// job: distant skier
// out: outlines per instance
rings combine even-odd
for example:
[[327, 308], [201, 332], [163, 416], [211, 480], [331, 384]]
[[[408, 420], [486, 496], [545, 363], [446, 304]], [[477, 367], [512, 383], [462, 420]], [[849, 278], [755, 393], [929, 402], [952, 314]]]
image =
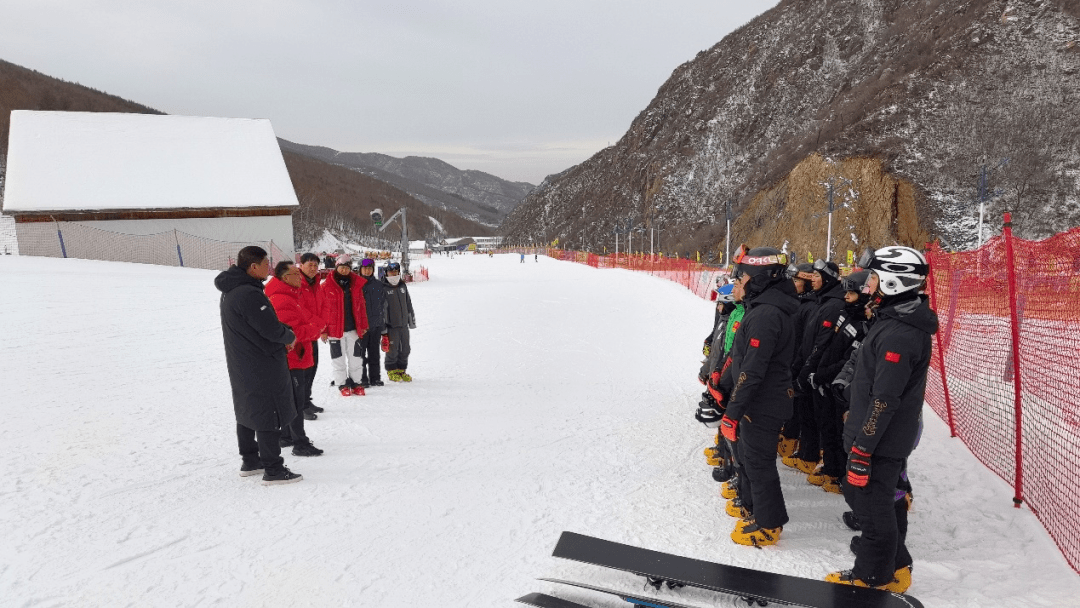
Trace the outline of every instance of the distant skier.
[[263, 473], [263, 485], [287, 484], [301, 481], [303, 476], [289, 471], [280, 455], [280, 429], [297, 415], [293, 400], [286, 350], [296, 346], [296, 336], [290, 328], [279, 321], [269, 300], [263, 291], [263, 283], [270, 274], [269, 258], [265, 250], [255, 245], [242, 248], [237, 256], [237, 264], [220, 273], [214, 280], [215, 287], [221, 292], [220, 309], [225, 355], [231, 387], [237, 425], [236, 432], [242, 463], [239, 476], [246, 477]]
[[798, 308], [794, 285], [786, 278], [787, 256], [775, 248], [761, 247], [746, 251], [743, 246], [735, 258], [735, 282], [744, 289], [747, 311], [735, 336], [731, 353], [724, 363], [718, 385], [722, 401], [716, 411], [699, 410], [697, 419], [714, 428], [718, 425], [724, 437], [734, 448], [742, 506], [738, 514], [742, 517], [731, 534], [734, 543], [750, 546], [772, 545], [777, 542], [788, 517], [776, 465], [776, 445], [781, 428], [792, 412], [791, 363], [794, 345], [794, 331], [792, 317]]
[[905, 509], [899, 508], [895, 498], [906, 460], [917, 442], [931, 352], [931, 339], [938, 329], [938, 319], [921, 290], [930, 269], [922, 253], [908, 247], [890, 246], [864, 255], [858, 266], [870, 271], [865, 288], [871, 295], [870, 305], [876, 318], [856, 356], [855, 373], [850, 385], [850, 408], [843, 432], [844, 447], [848, 450], [846, 482], [850, 487], [850, 499], [862, 533], [853, 569], [830, 573], [824, 580], [848, 585], [877, 587], [903, 593], [910, 585], [913, 560], [906, 547], [907, 518]]
[[526, 254], [522, 253], [520, 255], [520, 263], [524, 263], [525, 261], [525, 255]]
[[389, 380], [397, 382], [412, 382], [412, 377], [406, 372], [411, 351], [410, 330], [416, 327], [415, 314], [406, 283], [400, 279], [400, 265], [396, 262], [391, 262], [387, 267], [385, 282], [387, 290], [383, 314], [384, 333], [382, 339], [382, 349], [386, 353], [385, 366]]

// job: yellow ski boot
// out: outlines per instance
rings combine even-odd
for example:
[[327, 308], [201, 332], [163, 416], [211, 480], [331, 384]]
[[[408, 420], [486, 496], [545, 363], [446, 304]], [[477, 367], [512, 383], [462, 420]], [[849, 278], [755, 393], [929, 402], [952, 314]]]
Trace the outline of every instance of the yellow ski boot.
[[782, 459], [793, 456], [798, 446], [798, 439], [787, 439], [781, 436], [778, 443], [777, 452]]
[[769, 529], [760, 527], [756, 522], [753, 522], [744, 527], [737, 526], [731, 535], [732, 540], [737, 544], [757, 547], [776, 544], [782, 531], [782, 527], [773, 528]]
[[[896, 570], [893, 581], [884, 585], [876, 586], [872, 586], [861, 580], [853, 578], [853, 571], [849, 570], [833, 572], [826, 576], [825, 581], [833, 583], [884, 590], [896, 593], [902, 593], [910, 587], [911, 581], [911, 568], [909, 566]], [[902, 576], [905, 580], [900, 580]]]
[[820, 465], [814, 472], [809, 474], [807, 478], [808, 483], [812, 485], [821, 486], [826, 482], [827, 476], [822, 473], [822, 468]]
[[739, 519], [745, 519], [750, 517], [750, 513], [743, 507], [741, 501], [737, 498], [728, 500], [726, 505], [725, 512], [730, 516]]
[[720, 492], [721, 496], [726, 499], [734, 499], [737, 495], [737, 491], [736, 484], [731, 481], [727, 481], [722, 484]]
[[825, 482], [821, 486], [824, 491], [831, 493], [843, 495], [842, 487], [840, 484], [839, 478], [830, 476], [826, 476]]

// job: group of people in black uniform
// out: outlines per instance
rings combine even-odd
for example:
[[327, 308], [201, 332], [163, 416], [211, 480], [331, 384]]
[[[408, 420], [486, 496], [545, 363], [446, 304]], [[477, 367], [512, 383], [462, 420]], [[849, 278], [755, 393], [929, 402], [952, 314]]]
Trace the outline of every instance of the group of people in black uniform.
[[834, 262], [819, 260], [811, 264], [789, 264], [788, 255], [773, 247], [743, 248], [735, 255], [730, 285], [721, 288], [713, 329], [705, 341], [699, 379], [706, 387], [694, 417], [708, 427], [718, 429], [715, 445], [704, 450], [727, 503], [726, 512], [738, 520], [730, 536], [736, 544], [751, 546], [776, 545], [789, 519], [776, 460], [808, 476], [808, 482], [844, 497], [849, 509], [841, 515], [843, 522], [858, 533], [849, 544], [855, 555], [854, 568], [829, 574], [825, 581], [904, 592], [911, 584], [912, 560], [905, 543], [912, 488], [907, 476], [907, 459], [920, 439], [926, 376], [931, 360], [931, 337], [938, 329], [937, 317], [923, 292], [930, 267], [922, 253], [909, 247], [891, 246], [864, 253], [853, 272], [844, 276]]

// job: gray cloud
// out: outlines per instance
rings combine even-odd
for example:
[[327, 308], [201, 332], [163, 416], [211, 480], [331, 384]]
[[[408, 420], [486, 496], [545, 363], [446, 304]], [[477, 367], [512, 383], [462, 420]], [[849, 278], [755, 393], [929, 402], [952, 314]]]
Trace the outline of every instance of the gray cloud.
[[331, 0], [123, 1], [0, 0], [0, 58], [177, 114], [271, 118], [279, 136], [302, 143], [324, 145], [342, 150], [435, 156], [462, 168], [484, 170], [504, 178], [538, 183], [545, 175], [566, 169], [618, 139], [675, 68], [772, 5], [774, 1], [674, 0], [664, 3], [629, 0], [568, 1], [422, 0], [400, 3]]

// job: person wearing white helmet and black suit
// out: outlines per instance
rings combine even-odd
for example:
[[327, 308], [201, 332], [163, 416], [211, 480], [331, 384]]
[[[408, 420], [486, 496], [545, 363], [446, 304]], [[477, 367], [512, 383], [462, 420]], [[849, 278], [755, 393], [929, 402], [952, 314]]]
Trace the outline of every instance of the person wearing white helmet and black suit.
[[853, 569], [829, 574], [825, 580], [836, 583], [884, 588], [896, 592], [904, 592], [911, 583], [912, 558], [906, 547], [906, 513], [896, 507], [895, 495], [899, 480], [918, 438], [928, 369], [931, 362], [931, 339], [938, 329], [937, 315], [929, 306], [928, 298], [920, 293], [929, 271], [925, 256], [909, 247], [891, 246], [864, 255], [859, 265], [870, 272], [865, 287], [876, 319], [857, 352], [855, 372], [850, 385], [850, 407], [843, 431], [844, 446], [849, 452], [846, 477], [849, 496], [862, 533]]
[[792, 319], [798, 308], [794, 284], [787, 276], [787, 255], [775, 248], [763, 247], [746, 251], [743, 246], [734, 259], [736, 284], [742, 287], [747, 311], [734, 338], [730, 356], [726, 359], [720, 372], [709, 377], [710, 387], [717, 387], [722, 400], [717, 409], [698, 408], [697, 419], [712, 428], [719, 427], [723, 436], [733, 447], [739, 482], [738, 493], [742, 503], [740, 519], [730, 537], [738, 544], [756, 546], [776, 544], [788, 517], [776, 463], [777, 438], [784, 423], [791, 417], [793, 393], [790, 367], [794, 348], [794, 327]]

